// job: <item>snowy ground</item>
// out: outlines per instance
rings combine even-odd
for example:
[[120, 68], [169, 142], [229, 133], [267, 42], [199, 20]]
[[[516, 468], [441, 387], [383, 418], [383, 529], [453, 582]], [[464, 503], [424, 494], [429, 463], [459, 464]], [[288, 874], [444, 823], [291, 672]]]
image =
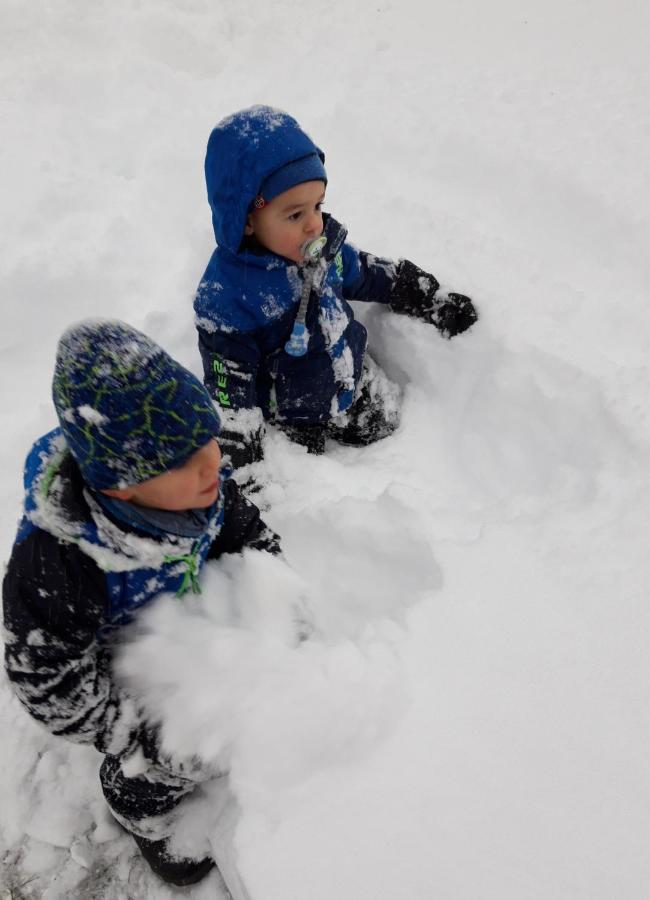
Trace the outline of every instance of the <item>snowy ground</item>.
[[[228, 752], [232, 786], [242, 810], [234, 844], [252, 900], [498, 900], [640, 900], [648, 895], [650, 806], [648, 709], [650, 378], [650, 216], [648, 6], [629, 0], [518, 1], [453, 0], [314, 4], [288, 0], [155, 0], [101, 2], [4, 0], [0, 6], [2, 258], [1, 558], [8, 558], [19, 512], [21, 463], [31, 441], [54, 424], [48, 387], [57, 337], [70, 321], [90, 315], [120, 316], [146, 331], [198, 372], [190, 299], [214, 242], [202, 182], [203, 149], [211, 126], [223, 115], [254, 102], [272, 103], [294, 113], [328, 154], [328, 209], [348, 225], [355, 244], [378, 253], [411, 259], [477, 300], [482, 317], [476, 329], [448, 344], [425, 326], [370, 308], [362, 309], [377, 357], [404, 389], [403, 424], [396, 436], [364, 451], [333, 446], [318, 460], [272, 433], [267, 454], [266, 520], [281, 533], [294, 577], [273, 561], [243, 558], [208, 572], [203, 597], [180, 622], [178, 605], [153, 609], [150, 625], [179, 636], [166, 646], [165, 671], [179, 674], [167, 711], [174, 742], [174, 702], [203, 673], [213, 677], [214, 697], [189, 695], [182, 710], [208, 755]], [[3, 898], [169, 898], [106, 815], [96, 779], [96, 752], [51, 739], [30, 722], [0, 680], [0, 885]], [[304, 596], [314, 611], [318, 635], [296, 649], [286, 639], [283, 603]], [[216, 837], [215, 796], [207, 791], [197, 804], [194, 824]], [[183, 896], [222, 898], [216, 876]]]

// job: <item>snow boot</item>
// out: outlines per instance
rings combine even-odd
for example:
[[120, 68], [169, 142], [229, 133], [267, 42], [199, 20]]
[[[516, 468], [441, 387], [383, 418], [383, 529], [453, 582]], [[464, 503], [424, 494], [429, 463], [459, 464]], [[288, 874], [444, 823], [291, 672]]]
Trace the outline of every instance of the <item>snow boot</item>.
[[317, 424], [316, 425], [296, 426], [281, 426], [284, 432], [291, 441], [306, 447], [309, 454], [322, 455], [325, 451], [326, 425]]
[[167, 839], [153, 841], [131, 833], [144, 858], [156, 875], [166, 882], [178, 886], [185, 886], [195, 884], [204, 878], [215, 865], [214, 861], [210, 856], [199, 860], [186, 857], [178, 857], [169, 852]]

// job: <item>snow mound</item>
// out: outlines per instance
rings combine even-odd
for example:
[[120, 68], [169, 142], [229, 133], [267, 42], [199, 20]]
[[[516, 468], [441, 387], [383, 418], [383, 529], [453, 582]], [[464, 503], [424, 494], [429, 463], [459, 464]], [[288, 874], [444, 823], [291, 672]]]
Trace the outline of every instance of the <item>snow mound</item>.
[[[362, 559], [354, 581], [347, 578], [357, 561], [354, 546], [340, 553], [323, 581], [316, 577], [310, 586], [280, 558], [252, 551], [205, 566], [202, 594], [181, 600], [167, 595], [143, 611], [115, 659], [116, 673], [155, 721], [161, 722], [165, 750], [179, 757], [197, 754], [215, 769], [231, 772], [231, 781], [271, 794], [310, 778], [322, 766], [332, 766], [368, 751], [393, 727], [405, 705], [396, 648], [404, 634], [391, 615], [404, 608], [404, 591], [397, 593], [397, 573], [390, 588], [389, 566], [376, 566], [373, 578], [368, 577], [374, 557]], [[346, 636], [341, 622], [354, 623], [355, 637]], [[299, 639], [308, 620], [314, 633], [306, 640]], [[333, 532], [331, 560], [337, 555], [339, 537]], [[350, 602], [351, 616], [347, 620], [343, 608]]]

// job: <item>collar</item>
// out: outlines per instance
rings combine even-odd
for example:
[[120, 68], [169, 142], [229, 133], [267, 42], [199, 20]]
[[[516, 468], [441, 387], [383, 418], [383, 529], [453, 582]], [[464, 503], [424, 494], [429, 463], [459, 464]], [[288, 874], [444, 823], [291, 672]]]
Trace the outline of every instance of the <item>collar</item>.
[[105, 512], [119, 524], [123, 524], [156, 537], [174, 536], [195, 538], [201, 536], [206, 530], [215, 510], [216, 504], [208, 508], [194, 509], [182, 511], [172, 511], [146, 507], [131, 502], [109, 497], [99, 491], [93, 491], [93, 495]]

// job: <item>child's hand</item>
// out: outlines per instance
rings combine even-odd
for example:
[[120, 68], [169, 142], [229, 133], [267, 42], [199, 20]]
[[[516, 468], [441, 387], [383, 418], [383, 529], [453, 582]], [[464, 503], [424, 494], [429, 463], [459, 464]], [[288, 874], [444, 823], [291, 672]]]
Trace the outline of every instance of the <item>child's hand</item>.
[[477, 320], [478, 315], [470, 298], [464, 295], [451, 292], [443, 292], [439, 290], [440, 285], [436, 278], [418, 267], [408, 260], [401, 260], [397, 268], [397, 277], [391, 296], [390, 307], [395, 311], [416, 317], [436, 326], [443, 336], [449, 338], [466, 330]]
[[449, 338], [465, 331], [477, 320], [478, 316], [474, 306], [470, 298], [464, 295], [452, 292], [446, 293], [438, 291], [435, 299], [436, 307], [432, 311], [430, 320], [441, 332], [445, 336]]
[[238, 469], [263, 459], [263, 432], [261, 428], [254, 431], [240, 433], [233, 429], [225, 427], [219, 432], [218, 442], [224, 456], [228, 456], [233, 469]]

